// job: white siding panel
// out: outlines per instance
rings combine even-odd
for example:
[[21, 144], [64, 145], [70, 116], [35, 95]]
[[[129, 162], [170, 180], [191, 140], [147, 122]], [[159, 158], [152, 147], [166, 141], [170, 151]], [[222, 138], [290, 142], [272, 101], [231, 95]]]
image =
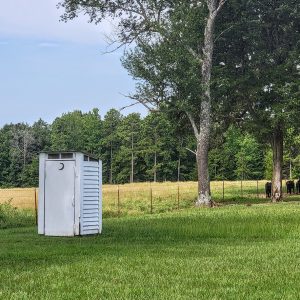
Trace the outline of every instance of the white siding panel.
[[83, 200], [81, 223], [81, 234], [94, 234], [99, 233], [100, 227], [101, 218], [100, 211], [100, 188], [101, 180], [99, 176], [100, 167], [98, 162], [84, 162], [83, 167], [83, 185], [82, 202]]

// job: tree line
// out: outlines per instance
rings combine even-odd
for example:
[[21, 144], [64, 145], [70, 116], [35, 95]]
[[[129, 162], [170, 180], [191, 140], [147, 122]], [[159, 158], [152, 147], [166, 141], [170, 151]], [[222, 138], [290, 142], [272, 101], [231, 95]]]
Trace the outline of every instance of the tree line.
[[[73, 111], [56, 118], [51, 125], [40, 119], [32, 125], [24, 123], [4, 125], [0, 130], [0, 187], [26, 187], [38, 185], [38, 154], [43, 151], [67, 151], [71, 150], [87, 152], [101, 159], [103, 163], [103, 182], [112, 184], [149, 181], [197, 181], [197, 167], [195, 156], [196, 143], [193, 137], [193, 133], [188, 126], [180, 126], [167, 115], [161, 112], [153, 112], [143, 118], [137, 113], [126, 115], [121, 114], [117, 109], [110, 109], [102, 119], [97, 108], [89, 112]], [[242, 127], [230, 125], [220, 134], [217, 129], [213, 134], [211, 147], [209, 151], [209, 171], [211, 180], [247, 180], [270, 179], [272, 175], [272, 151], [268, 143], [261, 143], [252, 133], [245, 131]], [[294, 131], [290, 129], [284, 141], [285, 145], [283, 171], [285, 178], [300, 176], [300, 134], [296, 135]]]

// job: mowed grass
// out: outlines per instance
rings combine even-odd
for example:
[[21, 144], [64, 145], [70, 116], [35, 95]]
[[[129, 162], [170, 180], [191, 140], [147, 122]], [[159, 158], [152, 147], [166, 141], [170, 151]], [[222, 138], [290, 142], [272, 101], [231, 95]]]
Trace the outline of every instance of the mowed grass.
[[300, 299], [300, 205], [296, 203], [281, 203], [246, 206], [229, 206], [210, 209], [189, 209], [182, 211], [163, 214], [104, 219], [103, 234], [96, 236], [68, 238], [61, 238], [38, 236], [34, 227], [0, 230], [0, 299], [7, 299]]
[[[134, 216], [152, 213], [162, 213], [194, 207], [197, 196], [197, 182], [172, 182], [154, 183], [146, 182], [144, 183], [138, 183], [118, 185], [103, 185], [102, 191], [103, 193], [103, 213], [104, 217], [121, 216]], [[265, 198], [265, 180], [259, 181], [211, 181], [212, 200], [223, 205], [231, 204], [262, 203], [271, 201]], [[17, 188], [15, 189], [0, 189], [0, 204], [9, 201], [15, 207], [25, 209], [36, 209], [38, 201], [38, 189], [32, 188], [23, 189]], [[284, 194], [284, 201], [295, 201], [300, 200], [300, 195], [291, 196]], [[285, 192], [285, 182], [283, 182], [284, 190]]]

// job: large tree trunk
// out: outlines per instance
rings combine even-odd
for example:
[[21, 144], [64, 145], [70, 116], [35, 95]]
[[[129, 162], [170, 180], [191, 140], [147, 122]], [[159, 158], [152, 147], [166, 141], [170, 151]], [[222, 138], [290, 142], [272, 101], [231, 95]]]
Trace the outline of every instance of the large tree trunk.
[[197, 150], [196, 154], [198, 173], [198, 194], [197, 205], [212, 206], [210, 187], [210, 181], [208, 167], [208, 155], [211, 124], [211, 93], [210, 89], [212, 68], [212, 61], [214, 46], [214, 31], [216, 16], [223, 4], [222, 0], [217, 8], [216, 1], [212, 0], [208, 2], [209, 14], [205, 28], [204, 39], [203, 56], [201, 73], [203, 93], [201, 105], [199, 134], [197, 138]]
[[208, 164], [208, 157], [209, 143], [211, 123], [210, 117], [210, 98], [209, 87], [207, 87], [208, 92], [206, 96], [209, 100], [202, 101], [201, 110], [200, 133], [198, 137], [196, 157], [198, 173], [198, 194], [197, 205], [200, 206], [204, 205], [210, 207], [212, 205], [210, 189], [210, 182]]
[[202, 50], [203, 54], [200, 58], [192, 49], [189, 49], [192, 54], [201, 62], [201, 83], [203, 91], [199, 117], [200, 121], [199, 128], [196, 124], [195, 119], [188, 111], [187, 114], [191, 122], [197, 142], [197, 147], [196, 156], [198, 175], [198, 195], [196, 203], [197, 206], [212, 206], [212, 203], [210, 189], [210, 182], [208, 166], [208, 155], [211, 126], [211, 92], [210, 88], [212, 69], [212, 62], [214, 46], [214, 34], [215, 22], [218, 14], [226, 1], [227, 0], [206, 0], [209, 12], [204, 34], [204, 46]]
[[209, 206], [209, 208], [212, 204], [210, 192], [210, 182], [208, 168], [208, 142], [206, 141], [203, 142], [199, 141], [198, 142], [196, 157], [197, 164], [198, 178], [198, 196], [196, 204], [198, 206]]
[[278, 125], [274, 130], [272, 139], [271, 143], [273, 154], [273, 166], [272, 187], [272, 200], [273, 202], [277, 202], [281, 200], [282, 198], [282, 175], [283, 153], [283, 131], [280, 125]]

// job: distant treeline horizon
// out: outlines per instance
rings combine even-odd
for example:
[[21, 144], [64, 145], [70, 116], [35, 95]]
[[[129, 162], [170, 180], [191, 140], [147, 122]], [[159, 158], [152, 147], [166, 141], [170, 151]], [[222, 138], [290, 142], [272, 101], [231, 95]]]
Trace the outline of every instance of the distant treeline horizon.
[[[197, 181], [197, 166], [194, 152], [196, 148], [194, 137], [188, 126], [175, 122], [166, 114], [162, 112], [153, 112], [144, 117], [137, 113], [132, 113], [125, 116], [115, 109], [109, 110], [102, 118], [99, 114], [99, 110], [95, 108], [89, 112], [74, 111], [63, 114], [50, 124], [40, 119], [31, 125], [25, 123], [7, 124], [0, 128], [0, 187], [26, 187], [38, 185], [38, 153], [45, 151], [66, 151], [73, 150], [87, 152], [101, 158], [103, 165], [103, 182], [119, 184], [130, 182], [159, 181]], [[212, 144], [209, 154], [209, 168], [211, 180], [256, 180], [272, 178], [272, 152], [267, 142], [258, 141], [256, 137], [243, 128], [233, 125], [214, 132], [211, 138]], [[285, 139], [284, 162], [283, 174], [285, 179], [292, 178], [300, 178], [300, 135], [295, 135], [292, 129]]]

